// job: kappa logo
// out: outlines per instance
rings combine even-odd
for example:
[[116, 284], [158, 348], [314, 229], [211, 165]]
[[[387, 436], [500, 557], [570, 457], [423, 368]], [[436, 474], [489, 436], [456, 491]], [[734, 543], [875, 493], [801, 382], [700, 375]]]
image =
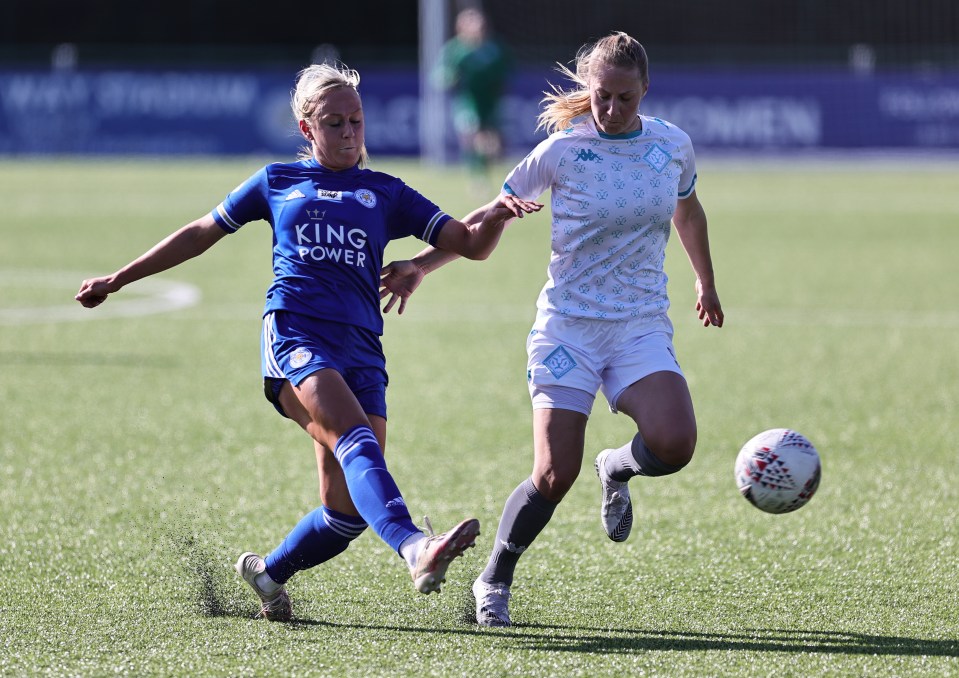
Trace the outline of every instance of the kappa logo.
[[290, 201], [290, 200], [306, 198], [306, 195], [299, 190], [300, 189], [296, 189], [285, 197], [285, 201]]
[[602, 158], [591, 149], [579, 149], [576, 155], [576, 161], [602, 161]]
[[528, 547], [524, 546], [520, 546], [510, 542], [504, 540], [500, 540], [501, 545], [509, 552], [515, 554], [519, 555], [523, 553]]

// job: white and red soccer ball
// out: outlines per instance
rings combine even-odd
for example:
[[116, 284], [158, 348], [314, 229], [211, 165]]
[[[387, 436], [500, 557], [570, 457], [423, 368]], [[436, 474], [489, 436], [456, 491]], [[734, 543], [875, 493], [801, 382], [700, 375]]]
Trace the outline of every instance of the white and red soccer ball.
[[762, 432], [747, 441], [738, 454], [735, 465], [735, 480], [740, 493], [757, 508], [768, 513], [779, 514], [794, 511], [805, 505], [813, 496], [819, 485], [821, 474], [820, 458], [816, 448], [802, 435], [789, 429], [779, 428]]

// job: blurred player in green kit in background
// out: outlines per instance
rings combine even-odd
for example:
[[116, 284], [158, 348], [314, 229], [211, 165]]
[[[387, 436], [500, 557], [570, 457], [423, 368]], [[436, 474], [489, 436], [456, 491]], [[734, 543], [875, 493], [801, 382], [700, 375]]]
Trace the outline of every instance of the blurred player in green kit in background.
[[453, 124], [458, 136], [462, 158], [470, 172], [477, 190], [488, 191], [487, 176], [489, 165], [499, 157], [502, 146], [499, 115], [500, 104], [512, 66], [511, 58], [504, 46], [491, 36], [486, 16], [478, 8], [467, 8], [458, 13], [456, 21], [456, 35], [444, 45], [435, 74], [436, 82], [450, 93]]

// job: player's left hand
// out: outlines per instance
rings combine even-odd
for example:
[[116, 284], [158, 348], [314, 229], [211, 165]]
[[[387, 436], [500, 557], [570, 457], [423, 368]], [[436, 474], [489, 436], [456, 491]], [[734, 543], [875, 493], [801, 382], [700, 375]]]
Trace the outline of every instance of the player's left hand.
[[425, 276], [425, 272], [411, 260], [392, 261], [381, 269], [380, 299], [390, 297], [383, 309], [383, 313], [388, 313], [399, 300], [398, 314], [403, 314], [408, 299], [419, 285]]
[[701, 281], [697, 280], [696, 285], [697, 298], [696, 309], [699, 318], [702, 322], [704, 327], [708, 327], [712, 325], [716, 327], [723, 327], [724, 315], [718, 295], [714, 286], [704, 286]]
[[527, 214], [540, 211], [543, 207], [543, 204], [533, 201], [525, 200], [511, 193], [502, 193], [492, 206], [492, 209], [505, 209], [509, 211], [513, 217], [522, 218]]

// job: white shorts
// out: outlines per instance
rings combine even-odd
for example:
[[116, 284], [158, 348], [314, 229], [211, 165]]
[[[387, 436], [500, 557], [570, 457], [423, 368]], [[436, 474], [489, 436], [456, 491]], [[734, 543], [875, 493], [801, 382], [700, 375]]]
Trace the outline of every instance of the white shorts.
[[600, 389], [608, 402], [611, 411], [616, 413], [616, 402], [623, 391], [634, 383], [655, 372], [667, 371], [684, 375], [676, 359], [672, 342], [673, 326], [666, 315], [653, 321], [646, 319], [618, 321], [566, 318], [540, 312], [527, 339], [527, 369], [528, 385], [534, 409], [563, 408], [590, 414], [595, 395]]

